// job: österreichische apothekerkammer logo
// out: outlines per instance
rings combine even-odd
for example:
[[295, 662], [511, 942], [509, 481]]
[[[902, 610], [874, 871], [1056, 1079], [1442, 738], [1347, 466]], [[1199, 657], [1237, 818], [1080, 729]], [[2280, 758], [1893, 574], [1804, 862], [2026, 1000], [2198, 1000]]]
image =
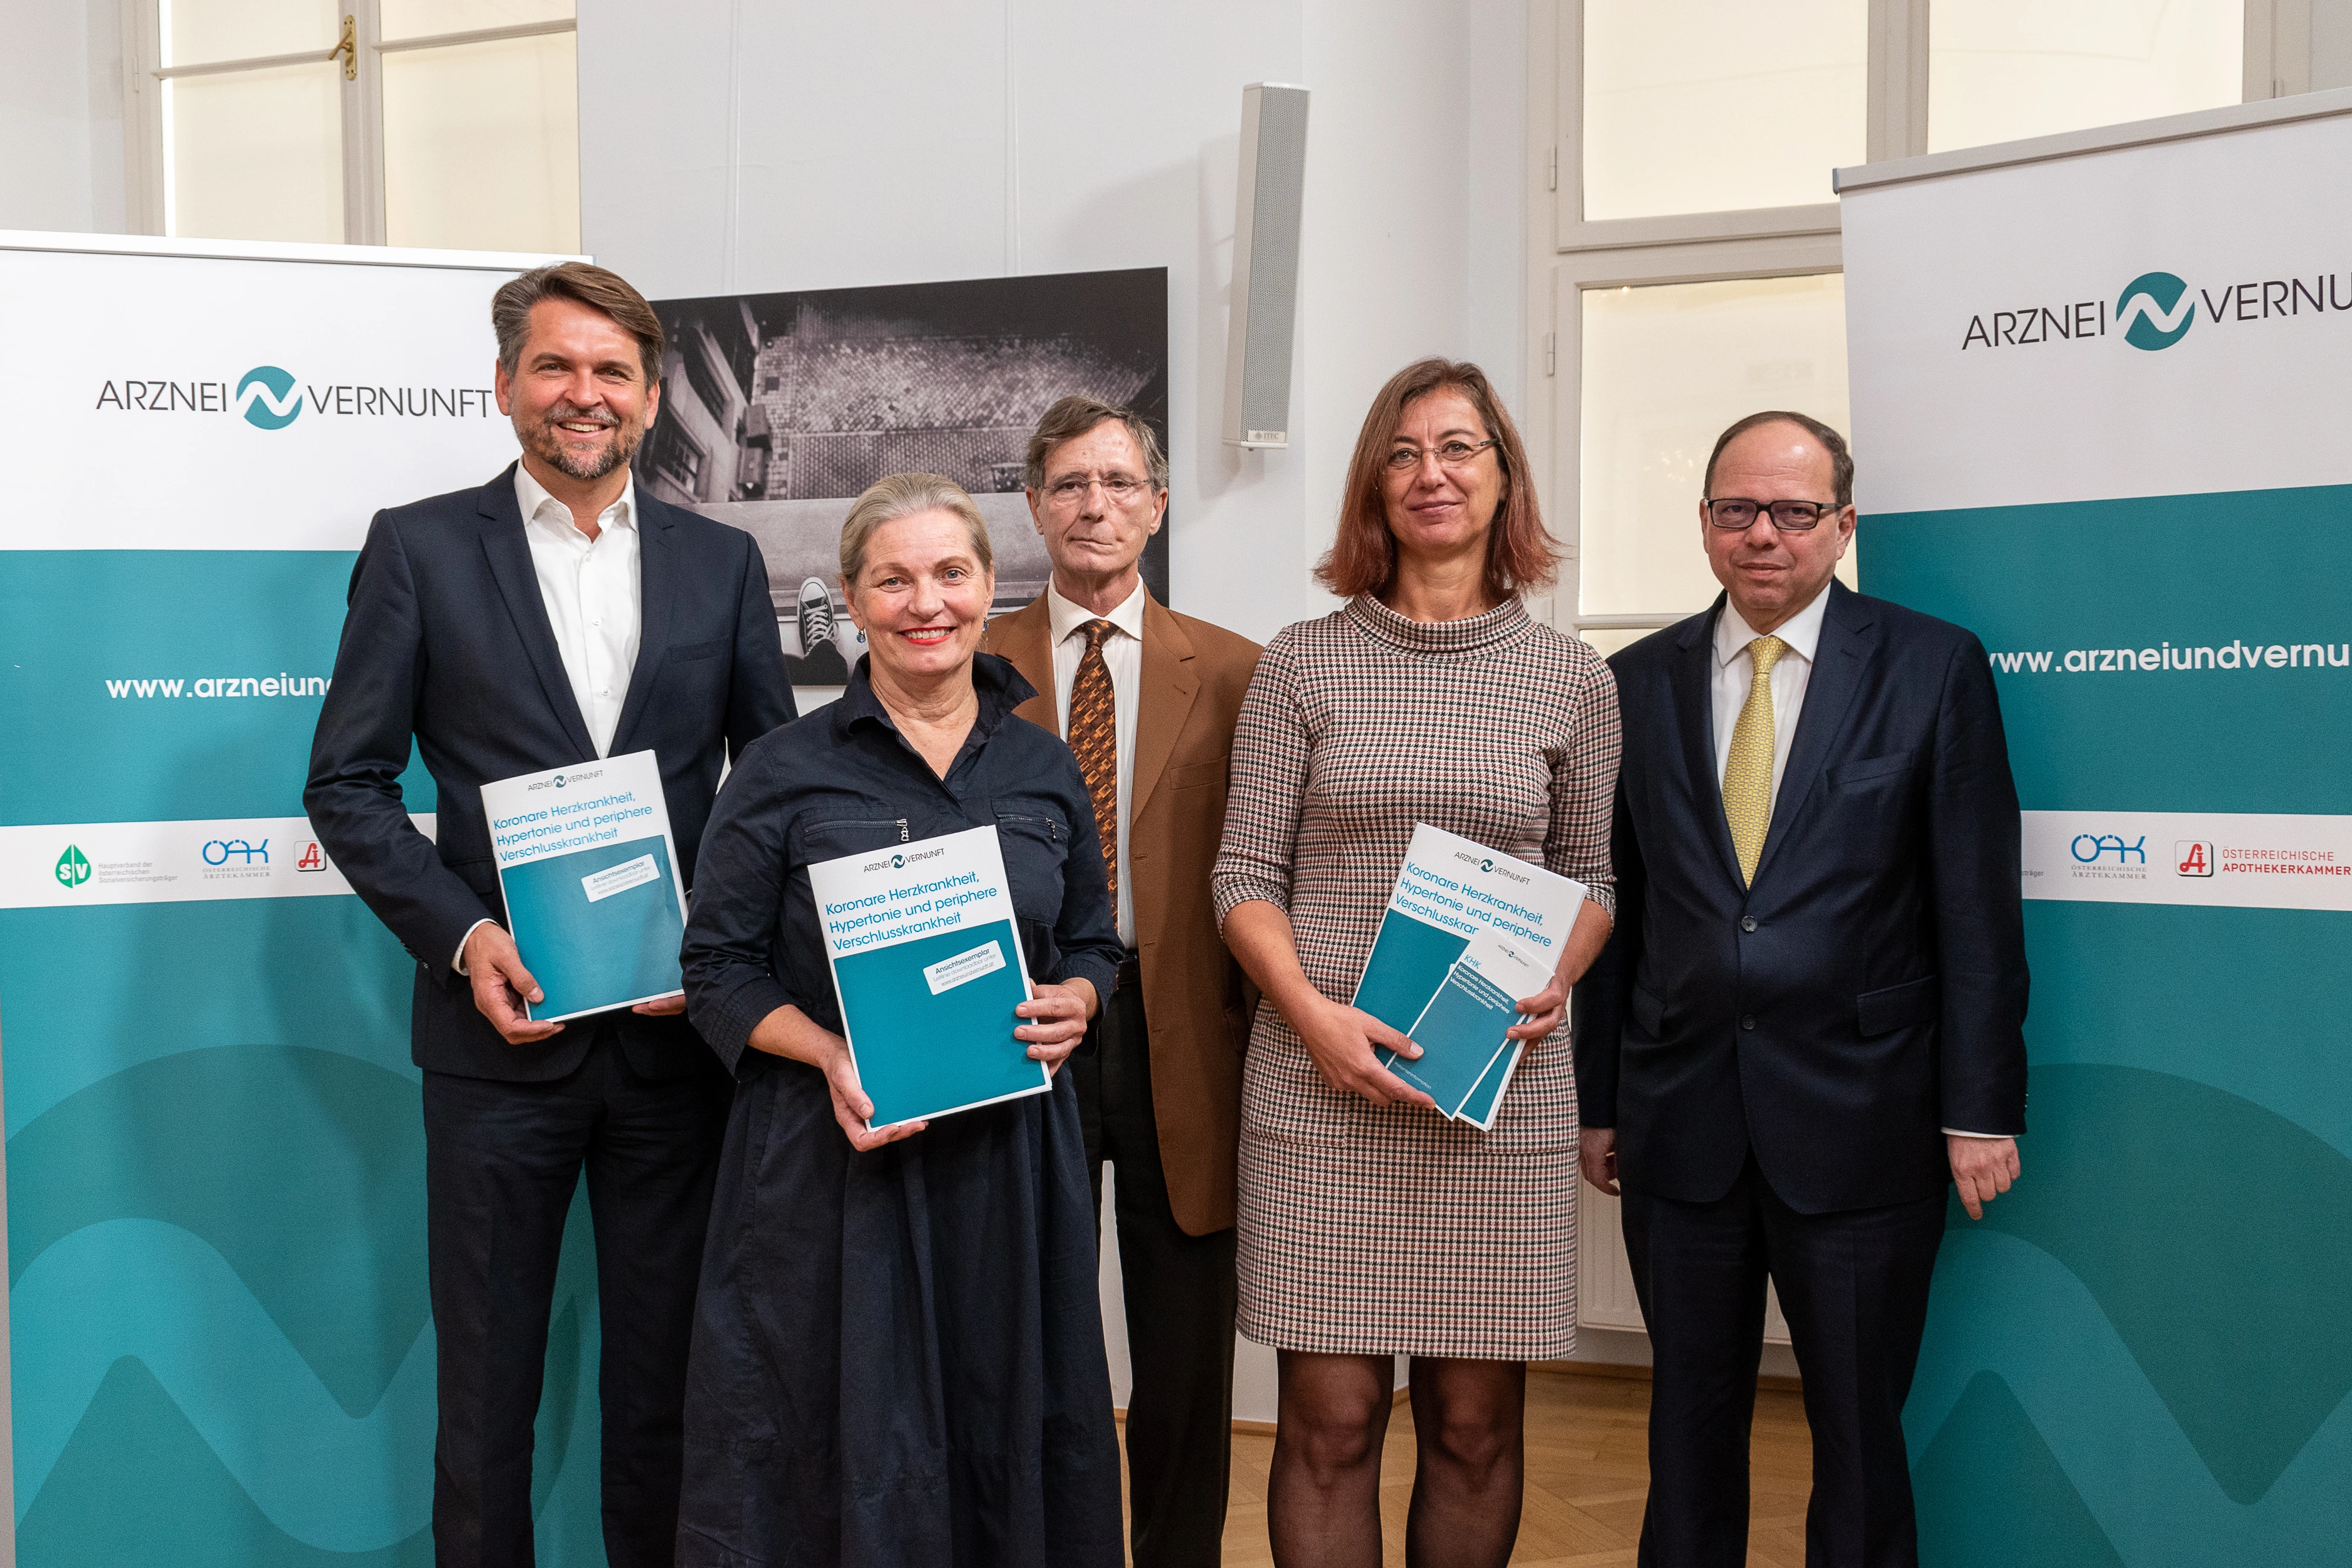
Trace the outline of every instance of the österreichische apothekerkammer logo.
[[236, 398], [245, 419], [258, 428], [274, 431], [290, 424], [301, 412], [302, 401], [291, 373], [273, 365], [261, 365], [247, 371], [237, 384]]
[[2168, 348], [2184, 338], [2195, 319], [2195, 303], [2184, 280], [2168, 272], [2153, 271], [2139, 276], [2125, 287], [2116, 307], [2116, 321], [2125, 329], [2125, 340], [2135, 348], [2150, 351]]

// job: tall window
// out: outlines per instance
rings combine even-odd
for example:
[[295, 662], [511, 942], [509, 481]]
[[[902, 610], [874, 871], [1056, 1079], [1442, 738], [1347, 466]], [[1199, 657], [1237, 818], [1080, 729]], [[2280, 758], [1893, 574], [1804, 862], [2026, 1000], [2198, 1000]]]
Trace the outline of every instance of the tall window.
[[1551, 515], [1575, 547], [1552, 617], [1609, 651], [1705, 606], [1717, 591], [1701, 553], [1696, 508], [1706, 459], [1719, 429], [1747, 412], [1784, 406], [1848, 429], [1839, 212], [1830, 181], [1833, 168], [2201, 109], [2301, 89], [2273, 68], [2273, 11], [2288, 0], [1560, 0], [1549, 10], [1558, 59], [1550, 176], [1556, 206], [1549, 249]]
[[138, 35], [126, 86], [133, 200], [146, 228], [165, 235], [552, 252], [579, 249], [578, 122], [574, 0], [132, 0]]

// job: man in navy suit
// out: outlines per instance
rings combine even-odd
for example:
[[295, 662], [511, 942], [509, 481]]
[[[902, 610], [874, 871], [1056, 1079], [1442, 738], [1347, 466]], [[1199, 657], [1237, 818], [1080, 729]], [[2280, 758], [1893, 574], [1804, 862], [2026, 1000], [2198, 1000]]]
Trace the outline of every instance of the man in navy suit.
[[[479, 789], [484, 782], [650, 748], [657, 757], [681, 876], [688, 886], [724, 762], [795, 714], [762, 559], [748, 535], [637, 493], [629, 461], [658, 410], [663, 328], [641, 295], [608, 270], [572, 262], [524, 273], [498, 290], [496, 396], [522, 444], [521, 461], [485, 485], [378, 513], [355, 566], [336, 668], [315, 737], [305, 803], [319, 837], [360, 895], [415, 958], [412, 1057], [424, 1072], [430, 1287], [439, 1352], [434, 1532], [440, 1564], [528, 1564], [532, 1561], [531, 1461], [553, 1281], [566, 1215], [585, 1168], [601, 1288], [604, 1524], [614, 1568], [672, 1563], [680, 1480], [682, 1397], [696, 1283], [730, 1084], [674, 998], [562, 1024], [530, 1022], [523, 1008], [541, 996], [508, 932]], [[413, 826], [398, 784], [413, 742], [438, 789], [436, 839]]]
[[1972, 1218], [2020, 1174], [2015, 1135], [2024, 1131], [2026, 971], [2021, 932], [2018, 807], [1986, 653], [1967, 630], [1848, 591], [1832, 578], [1855, 528], [1851, 456], [1838, 433], [1801, 414], [1771, 412], [1735, 423], [1710, 456], [1699, 526], [1722, 594], [1710, 609], [1614, 655], [1624, 734], [1613, 842], [1620, 912], [1612, 943], [1576, 991], [1575, 1050], [1587, 1179], [1622, 1198], [1625, 1240], [1654, 1350], [1650, 1491], [1639, 1561], [1657, 1568], [1736, 1568], [1746, 1562], [1748, 1447], [1768, 1275], [1777, 1287], [1801, 1374], [1815, 1456], [1806, 1560], [1815, 1568], [1916, 1564], [1918, 1552], [1900, 1413], [1915, 1370], [1950, 1185]]

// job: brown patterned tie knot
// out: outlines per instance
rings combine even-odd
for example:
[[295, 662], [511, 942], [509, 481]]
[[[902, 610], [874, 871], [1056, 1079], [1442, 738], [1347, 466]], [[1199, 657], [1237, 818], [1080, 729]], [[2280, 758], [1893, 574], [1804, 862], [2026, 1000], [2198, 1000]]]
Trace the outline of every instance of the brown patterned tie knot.
[[1102, 646], [1118, 629], [1108, 620], [1096, 617], [1078, 628], [1088, 643], [1073, 681], [1069, 706], [1067, 743], [1076, 758], [1093, 807], [1115, 908], [1118, 887], [1118, 844], [1117, 731], [1115, 695]]

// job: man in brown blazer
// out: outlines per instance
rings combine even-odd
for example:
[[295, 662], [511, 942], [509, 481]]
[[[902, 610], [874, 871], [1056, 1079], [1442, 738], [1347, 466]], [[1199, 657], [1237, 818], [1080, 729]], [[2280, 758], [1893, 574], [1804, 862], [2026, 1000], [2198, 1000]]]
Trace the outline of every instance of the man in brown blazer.
[[1254, 642], [1162, 606], [1141, 583], [1136, 562], [1165, 517], [1169, 467], [1151, 430], [1134, 412], [1074, 395], [1047, 410], [1027, 449], [1027, 504], [1055, 566], [1049, 589], [1024, 610], [991, 623], [982, 647], [1011, 661], [1039, 692], [1016, 713], [1069, 740], [1092, 794], [1128, 958], [1082, 1051], [1071, 1063], [1099, 1207], [1101, 1163], [1116, 1166], [1115, 1206], [1133, 1383], [1127, 1416], [1133, 1562], [1139, 1568], [1217, 1563], [1226, 1509], [1234, 1328], [1234, 1203], [1241, 1060], [1255, 999], [1219, 937], [1208, 881], [1225, 819], [1229, 752], [1239, 707], [1262, 650]]

